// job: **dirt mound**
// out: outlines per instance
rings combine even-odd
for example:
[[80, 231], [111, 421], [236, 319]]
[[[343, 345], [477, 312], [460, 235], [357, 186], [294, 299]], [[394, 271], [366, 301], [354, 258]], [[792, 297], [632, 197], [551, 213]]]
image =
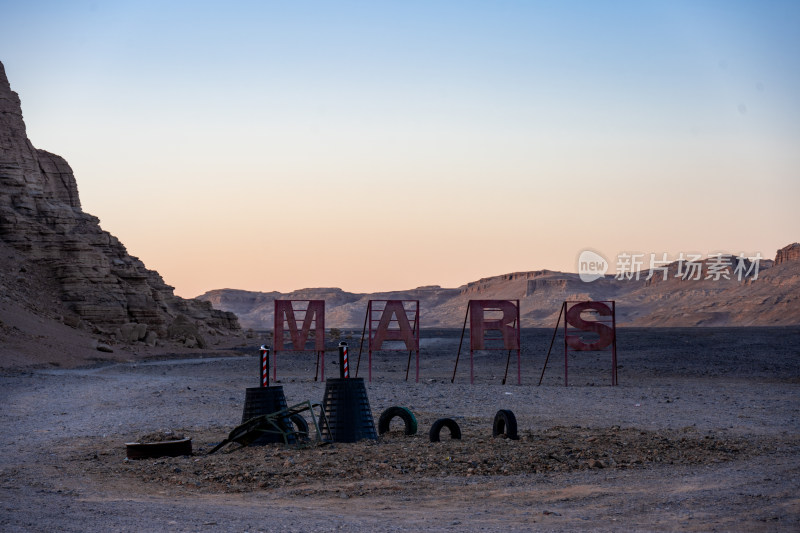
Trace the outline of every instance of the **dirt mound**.
[[[86, 445], [73, 459], [80, 469], [86, 469], [99, 478], [123, 477], [140, 483], [183, 488], [204, 493], [257, 491], [271, 488], [295, 488], [299, 491], [325, 492], [325, 488], [307, 488], [318, 483], [425, 479], [435, 477], [505, 476], [536, 473], [563, 473], [594, 469], [621, 469], [642, 468], [660, 464], [679, 465], [700, 465], [740, 459], [773, 450], [774, 446], [763, 447], [758, 442], [709, 434], [701, 435], [692, 426], [678, 432], [648, 431], [631, 428], [553, 427], [539, 431], [525, 431], [518, 440], [492, 437], [480, 419], [460, 420], [463, 433], [461, 441], [444, 436], [441, 442], [431, 444], [426, 433], [407, 437], [397, 430], [383, 435], [379, 440], [305, 448], [280, 445], [242, 447], [236, 444], [213, 455], [205, 455], [224, 433], [182, 431], [168, 434], [172, 439], [178, 433], [192, 436], [197, 446], [197, 455], [144, 461], [120, 462], [118, 456], [122, 453], [117, 443], [107, 441], [101, 446]], [[166, 439], [167, 434], [161, 432], [145, 435], [140, 442]]]

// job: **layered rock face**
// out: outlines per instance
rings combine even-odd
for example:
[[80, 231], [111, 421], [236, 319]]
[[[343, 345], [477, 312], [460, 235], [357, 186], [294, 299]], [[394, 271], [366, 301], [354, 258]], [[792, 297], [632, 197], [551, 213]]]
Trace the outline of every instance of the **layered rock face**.
[[800, 261], [800, 243], [794, 243], [777, 251], [775, 261], [775, 265], [779, 265], [785, 263], [795, 261]]
[[4, 68], [0, 62], [0, 239], [30, 260], [47, 269], [59, 288], [65, 320], [102, 333], [115, 334], [118, 340], [154, 342], [158, 338], [195, 338], [188, 343], [202, 345], [202, 334], [227, 334], [240, 332], [239, 322], [233, 313], [213, 309], [210, 302], [178, 298], [157, 272], [147, 269], [139, 259], [130, 255], [118, 239], [100, 228], [99, 219], [82, 211], [75, 178], [69, 165], [62, 157], [33, 147], [27, 136], [18, 95], [11, 90]]
[[326, 326], [332, 327], [362, 328], [369, 299], [399, 299], [420, 300], [421, 327], [462, 327], [467, 304], [470, 299], [520, 299], [522, 327], [555, 327], [564, 301], [599, 300], [615, 300], [617, 324], [624, 326], [777, 326], [800, 325], [800, 244], [796, 243], [778, 250], [775, 260], [761, 259], [757, 277], [754, 266], [748, 259], [743, 261], [742, 280], [737, 273], [738, 256], [722, 256], [731, 265], [723, 277], [708, 277], [713, 260], [703, 259], [700, 279], [682, 279], [677, 261], [668, 265], [666, 280], [660, 271], [648, 281], [646, 269], [638, 279], [617, 279], [611, 274], [590, 283], [582, 281], [578, 274], [545, 270], [518, 272], [480, 279], [457, 288], [426, 287], [389, 293], [357, 294], [344, 292], [340, 289], [305, 289], [291, 293], [260, 293], [227, 289], [211, 291], [199, 297], [211, 301], [218, 307], [236, 312], [245, 326], [260, 329], [272, 329], [274, 299], [326, 299]]

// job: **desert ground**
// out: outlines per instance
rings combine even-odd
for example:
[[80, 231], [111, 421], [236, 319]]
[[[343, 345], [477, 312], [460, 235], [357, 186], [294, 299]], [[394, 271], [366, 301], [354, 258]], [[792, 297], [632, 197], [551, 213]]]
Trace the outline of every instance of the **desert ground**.
[[[475, 358], [476, 384], [469, 385], [469, 351], [462, 352], [455, 383], [451, 383], [460, 330], [422, 331], [421, 379], [405, 381], [406, 352], [375, 353], [372, 382], [366, 383], [373, 417], [395, 404], [414, 411], [420, 432], [406, 437], [398, 420], [378, 441], [298, 447], [277, 444], [255, 447], [228, 446], [212, 456], [206, 453], [241, 420], [246, 387], [258, 386], [258, 337], [215, 351], [139, 356], [77, 368], [47, 367], [3, 371], [0, 382], [0, 529], [4, 531], [415, 531], [798, 531], [800, 520], [800, 327], [622, 329], [618, 331], [619, 386], [610, 386], [610, 353], [602, 352], [570, 355], [570, 387], [563, 387], [563, 346], [558, 339], [541, 386], [537, 386], [552, 332], [542, 329], [523, 330], [522, 385], [516, 385], [516, 361], [512, 358], [507, 385], [501, 383], [507, 361], [503, 352], [478, 352]], [[283, 352], [277, 356], [277, 375], [289, 404], [307, 400], [321, 402], [326, 384], [314, 380], [315, 355]], [[125, 444], [154, 434], [192, 437], [193, 456], [127, 461]], [[499, 409], [512, 409], [519, 424], [520, 439], [492, 438], [492, 419]], [[427, 432], [434, 420], [450, 416], [460, 424], [464, 438], [430, 443]], [[338, 377], [338, 359], [333, 351], [326, 353], [326, 377]], [[358, 333], [350, 332], [351, 367], [357, 362]], [[366, 378], [366, 352], [360, 362], [359, 375]]]

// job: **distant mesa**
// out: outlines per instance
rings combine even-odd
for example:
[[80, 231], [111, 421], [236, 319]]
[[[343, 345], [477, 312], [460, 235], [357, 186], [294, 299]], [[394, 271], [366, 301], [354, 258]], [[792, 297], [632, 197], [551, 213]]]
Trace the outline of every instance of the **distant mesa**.
[[[582, 282], [578, 274], [544, 270], [517, 272], [484, 278], [455, 288], [427, 286], [409, 290], [377, 293], [351, 293], [338, 289], [304, 289], [287, 293], [272, 292], [266, 293], [227, 289], [210, 291], [198, 297], [211, 302], [215, 307], [236, 313], [245, 328], [272, 329], [275, 299], [326, 299], [326, 326], [361, 329], [368, 299], [420, 299], [421, 327], [462, 327], [467, 301], [471, 299], [520, 299], [522, 327], [553, 327], [562, 301], [567, 300], [617, 300], [617, 322], [623, 326], [776, 326], [800, 324], [800, 244], [795, 243], [778, 250], [774, 261], [766, 259], [761, 261], [758, 279], [746, 278], [740, 282], [735, 275], [717, 280], [704, 278], [710, 260], [703, 260], [703, 276], [698, 280], [681, 279], [678, 262], [667, 265], [667, 279], [658, 271], [649, 281], [645, 271], [638, 280], [619, 280], [607, 275], [590, 283]], [[736, 257], [730, 257], [732, 264], [736, 264]]]
[[203, 346], [211, 336], [240, 334], [239, 321], [233, 313], [217, 310], [207, 301], [178, 298], [157, 272], [147, 269], [139, 259], [130, 255], [117, 238], [101, 229], [98, 218], [82, 211], [76, 179], [70, 166], [62, 157], [34, 147], [27, 137], [19, 96], [11, 90], [4, 68], [0, 62], [0, 268], [0, 285], [4, 312], [17, 317], [26, 312], [44, 318], [54, 318], [66, 325], [104, 339], [103, 349], [108, 348], [106, 342], [154, 344], [158, 342], [179, 342], [187, 346]]
[[774, 264], [779, 265], [789, 262], [793, 262], [800, 261], [800, 243], [794, 243], [790, 245], [785, 247], [777, 252]]

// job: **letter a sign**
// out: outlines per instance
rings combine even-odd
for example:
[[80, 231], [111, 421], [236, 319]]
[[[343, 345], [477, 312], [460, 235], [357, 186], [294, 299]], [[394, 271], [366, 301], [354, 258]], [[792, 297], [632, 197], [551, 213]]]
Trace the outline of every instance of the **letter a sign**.
[[[418, 349], [418, 343], [415, 337], [415, 332], [409, 321], [402, 301], [398, 300], [391, 300], [386, 302], [384, 309], [376, 328], [371, 345], [372, 350], [380, 350], [385, 341], [404, 341], [407, 350], [414, 350]], [[390, 328], [391, 323], [397, 323], [397, 328]]]
[[[408, 377], [411, 353], [416, 351], [416, 381], [419, 382], [419, 340], [420, 334], [419, 311], [419, 300], [369, 300], [364, 325], [369, 325], [368, 338], [369, 367], [368, 374], [370, 382], [372, 375], [372, 357], [373, 351], [386, 350], [407, 350], [409, 354], [409, 363], [407, 368], [406, 381]], [[398, 341], [404, 343], [404, 348], [390, 347], [384, 348], [383, 345], [388, 342], [396, 345]]]

